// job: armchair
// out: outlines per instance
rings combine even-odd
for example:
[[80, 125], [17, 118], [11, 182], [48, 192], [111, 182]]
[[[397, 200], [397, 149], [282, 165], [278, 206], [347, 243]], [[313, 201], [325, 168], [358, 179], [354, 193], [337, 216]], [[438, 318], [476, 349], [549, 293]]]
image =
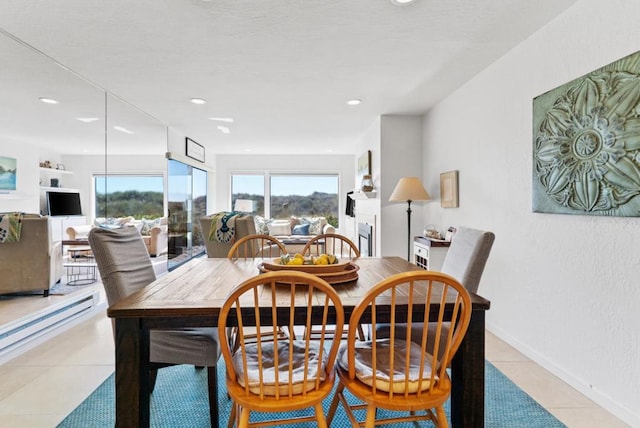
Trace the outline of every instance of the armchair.
[[42, 291], [45, 297], [49, 295], [49, 288], [61, 279], [63, 270], [61, 242], [52, 242], [49, 232], [48, 217], [42, 217], [36, 214], [25, 214], [22, 219], [22, 227], [20, 241], [18, 242], [0, 244], [0, 294], [13, 293], [27, 291]]
[[[233, 245], [233, 243], [223, 243], [209, 240], [209, 236], [212, 219], [212, 215], [208, 215], [200, 218], [201, 229], [206, 247], [207, 255], [210, 258], [227, 258], [229, 251]], [[236, 226], [235, 237], [236, 241], [245, 236], [256, 234], [256, 229], [253, 216], [240, 216], [235, 219], [235, 228]]]

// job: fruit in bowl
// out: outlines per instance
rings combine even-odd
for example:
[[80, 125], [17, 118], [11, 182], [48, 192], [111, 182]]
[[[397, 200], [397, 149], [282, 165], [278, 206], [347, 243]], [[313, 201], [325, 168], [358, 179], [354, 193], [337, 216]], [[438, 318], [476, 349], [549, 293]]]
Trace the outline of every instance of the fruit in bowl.
[[288, 254], [281, 256], [279, 261], [281, 265], [287, 265], [291, 266], [298, 265], [325, 265], [336, 264], [339, 262], [338, 258], [334, 255], [321, 254], [321, 255], [314, 257], [313, 256], [305, 257], [301, 253], [297, 253], [293, 255]]

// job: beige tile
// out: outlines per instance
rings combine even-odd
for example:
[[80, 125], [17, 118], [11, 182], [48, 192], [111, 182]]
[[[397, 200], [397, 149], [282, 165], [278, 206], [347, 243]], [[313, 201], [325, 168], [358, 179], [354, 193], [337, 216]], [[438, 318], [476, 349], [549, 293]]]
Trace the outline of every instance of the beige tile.
[[600, 407], [592, 408], [554, 408], [548, 409], [554, 416], [570, 428], [600, 428], [604, 427], [611, 428], [629, 428], [630, 426]]
[[67, 416], [62, 414], [34, 415], [0, 415], [0, 426], [4, 428], [51, 428], [56, 426]]
[[495, 362], [494, 365], [522, 389], [545, 408], [560, 407], [593, 407], [597, 406], [593, 402], [549, 372], [533, 362]]
[[527, 357], [505, 342], [498, 338], [498, 337], [487, 331], [485, 335], [485, 347], [486, 359], [491, 362], [504, 361], [531, 361]]
[[44, 373], [49, 368], [42, 366], [16, 367], [0, 366], [0, 379], [3, 379], [0, 383], [0, 400], [1, 400], [10, 395], [18, 389], [23, 387]]
[[80, 366], [58, 367], [50, 368], [28, 384], [20, 388], [0, 402], [0, 414], [5, 415], [9, 414], [13, 415], [56, 414], [68, 414], [76, 407], [103, 381], [114, 371], [112, 366]]

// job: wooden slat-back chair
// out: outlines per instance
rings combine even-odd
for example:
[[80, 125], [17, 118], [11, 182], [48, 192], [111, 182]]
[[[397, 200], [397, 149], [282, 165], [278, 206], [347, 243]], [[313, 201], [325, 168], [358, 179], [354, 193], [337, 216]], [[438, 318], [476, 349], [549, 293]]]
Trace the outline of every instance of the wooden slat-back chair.
[[[321, 254], [335, 255], [336, 256], [343, 259], [348, 258], [357, 258], [361, 255], [359, 250], [355, 244], [345, 236], [338, 234], [331, 233], [329, 234], [321, 234], [311, 238], [305, 246], [302, 253], [305, 256], [317, 256]], [[360, 339], [364, 339], [364, 330], [359, 326]], [[310, 331], [311, 337], [315, 336], [317, 332], [315, 328], [314, 330]]]
[[241, 238], [235, 242], [229, 251], [227, 257], [232, 260], [243, 259], [255, 259], [276, 258], [287, 253], [286, 247], [277, 239], [269, 235], [253, 234]]
[[330, 255], [334, 255], [340, 258], [356, 258], [361, 256], [360, 251], [354, 243], [343, 235], [332, 233], [317, 235], [310, 239], [305, 246], [302, 253], [305, 256], [316, 256], [324, 253]]
[[[329, 410], [328, 420], [330, 424], [340, 401], [343, 405], [353, 426], [373, 427], [379, 425], [431, 419], [437, 427], [449, 427], [443, 406], [451, 392], [451, 381], [446, 369], [459, 346], [468, 327], [471, 314], [471, 303], [469, 293], [459, 282], [449, 275], [425, 270], [397, 274], [382, 281], [369, 291], [356, 306], [351, 316], [347, 342], [340, 349], [336, 365], [340, 383]], [[372, 325], [372, 339], [367, 341], [356, 341], [357, 324], [364, 316]], [[379, 420], [375, 419], [377, 408], [410, 412], [405, 416], [401, 416]], [[378, 320], [390, 324], [391, 337], [377, 339], [375, 326]], [[396, 309], [398, 305], [408, 305], [407, 319], [396, 319]], [[350, 405], [345, 398], [344, 392], [345, 388], [364, 404]], [[357, 422], [352, 409], [367, 409], [365, 422]], [[411, 324], [421, 323], [422, 327], [419, 338], [412, 337]], [[401, 325], [407, 330], [403, 338], [397, 338], [395, 332]], [[431, 342], [435, 348], [433, 354], [421, 351], [430, 347]], [[430, 321], [438, 324], [434, 330], [428, 328]], [[449, 322], [450, 329], [441, 328], [445, 322]]]
[[[318, 340], [296, 339], [292, 336], [281, 338], [276, 334], [279, 325], [287, 325], [292, 332], [295, 318], [304, 321], [304, 325], [308, 330], [315, 322], [324, 325], [330, 312], [335, 312], [336, 325], [341, 331], [344, 323], [343, 307], [337, 294], [330, 284], [315, 275], [294, 271], [278, 271], [259, 275], [244, 282], [232, 291], [221, 309], [218, 321], [220, 337], [225, 337], [224, 332], [229, 326], [237, 326], [239, 347], [234, 351], [229, 341], [221, 340], [221, 350], [227, 369], [227, 389], [233, 403], [229, 427], [238, 419], [238, 427], [288, 424], [293, 420], [249, 423], [251, 412], [285, 412], [313, 407], [316, 414], [292, 419], [297, 422], [315, 421], [319, 427], [327, 427], [321, 401], [331, 393], [335, 376], [334, 364], [340, 341], [323, 333]], [[244, 332], [246, 327], [256, 325], [257, 341], [246, 342]], [[278, 299], [282, 300], [283, 290], [290, 307], [277, 311]], [[271, 326], [271, 333], [267, 340], [262, 340], [262, 328]], [[321, 309], [312, 316], [313, 306]]]
[[[278, 240], [270, 235], [256, 234], [252, 234], [241, 238], [234, 243], [230, 249], [227, 256], [231, 260], [236, 260], [240, 259], [244, 260], [267, 259], [273, 259], [281, 256], [287, 254], [286, 247]], [[237, 331], [236, 329], [229, 329], [230, 338], [234, 338]], [[277, 333], [282, 336], [285, 335], [284, 330], [280, 328]], [[268, 332], [263, 332], [264, 337], [268, 336]], [[247, 333], [245, 338], [250, 337]], [[237, 340], [233, 342], [237, 345]], [[254, 334], [252, 337], [255, 338]]]

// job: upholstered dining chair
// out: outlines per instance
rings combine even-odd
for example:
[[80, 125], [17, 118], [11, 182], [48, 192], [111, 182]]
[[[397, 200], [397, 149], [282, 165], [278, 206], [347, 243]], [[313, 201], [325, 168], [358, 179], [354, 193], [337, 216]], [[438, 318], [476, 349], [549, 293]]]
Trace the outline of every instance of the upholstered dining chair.
[[466, 227], [459, 227], [453, 237], [442, 267], [442, 272], [449, 274], [458, 280], [469, 292], [476, 293], [495, 238], [494, 232], [480, 230]]
[[232, 246], [226, 256], [231, 260], [241, 259], [275, 258], [288, 253], [286, 247], [277, 239], [269, 235], [255, 234], [251, 234], [238, 239]]
[[[343, 307], [339, 297], [331, 285], [317, 276], [299, 271], [274, 271], [250, 278], [231, 291], [221, 309], [218, 319], [219, 337], [225, 337], [226, 328], [237, 325], [239, 345], [235, 352], [229, 340], [221, 340], [221, 350], [225, 362], [227, 390], [233, 402], [229, 423], [230, 428], [237, 419], [238, 427], [275, 425], [315, 421], [318, 427], [327, 427], [321, 401], [331, 393], [335, 377], [334, 365], [340, 339], [322, 333], [317, 340], [297, 339], [292, 336], [281, 339], [276, 333], [278, 326], [285, 325], [293, 331], [294, 320], [304, 320], [307, 330], [314, 322], [323, 324], [331, 312], [335, 314], [335, 325], [340, 331], [343, 327], [344, 319]], [[314, 415], [302, 416], [291, 419], [250, 423], [251, 412], [273, 413], [314, 408]], [[256, 325], [258, 336], [257, 341], [245, 342], [245, 328]], [[284, 293], [291, 302], [291, 309], [281, 312], [276, 309]], [[268, 340], [262, 340], [261, 331], [266, 326], [271, 327], [271, 334]], [[248, 311], [241, 310], [240, 302], [256, 309]]]
[[[150, 284], [156, 277], [145, 244], [135, 227], [125, 227], [118, 229], [109, 229], [95, 228], [91, 230], [88, 237], [103, 283], [109, 306]], [[179, 330], [150, 330], [149, 362], [151, 369], [149, 375], [150, 391], [153, 391], [158, 368], [180, 364], [193, 365], [197, 367], [207, 367], [210, 414], [212, 427], [218, 427], [217, 383], [216, 366], [219, 356], [218, 331], [214, 328], [188, 328]]]
[[333, 255], [344, 258], [353, 258], [360, 257], [360, 251], [354, 243], [345, 236], [333, 233], [319, 234], [315, 236], [308, 241], [303, 250], [302, 255], [309, 256], [319, 255], [323, 253]]
[[[450, 275], [458, 280], [470, 293], [476, 293], [495, 238], [494, 232], [480, 230], [466, 227], [459, 227], [457, 231], [453, 236], [451, 243], [443, 264], [442, 272]], [[377, 333], [378, 337], [389, 336], [389, 328], [388, 324], [377, 324]], [[417, 324], [414, 328], [414, 338], [423, 326]], [[404, 328], [400, 328], [395, 335], [400, 335], [404, 334]], [[443, 323], [443, 328], [448, 328], [447, 324]], [[433, 324], [428, 327], [434, 329]]]
[[[443, 406], [451, 394], [451, 380], [446, 369], [460, 345], [469, 325], [471, 314], [471, 301], [468, 291], [451, 276], [433, 271], [413, 271], [394, 275], [381, 281], [364, 295], [351, 314], [347, 340], [339, 349], [336, 365], [339, 383], [328, 413], [329, 425], [334, 417], [339, 401], [343, 405], [353, 426], [360, 426], [352, 410], [366, 409], [365, 427], [373, 428], [376, 423], [387, 424], [424, 420], [430, 420], [438, 427], [449, 427]], [[371, 340], [357, 341], [357, 324], [365, 314], [370, 318], [373, 327]], [[375, 333], [377, 320], [388, 322], [392, 332], [405, 328], [404, 339], [395, 336], [379, 338]], [[409, 323], [396, 323], [396, 307], [400, 304], [409, 306]], [[380, 408], [409, 413], [379, 420], [376, 410]], [[345, 389], [358, 399], [361, 403], [352, 404], [345, 399]], [[417, 324], [422, 326], [416, 337], [410, 326]], [[437, 328], [433, 331], [426, 326], [431, 323], [436, 323]], [[422, 351], [431, 347], [435, 348], [433, 354]], [[423, 315], [411, 317], [414, 310]], [[441, 328], [446, 321], [451, 328]], [[430, 316], [437, 319], [430, 321]]]

